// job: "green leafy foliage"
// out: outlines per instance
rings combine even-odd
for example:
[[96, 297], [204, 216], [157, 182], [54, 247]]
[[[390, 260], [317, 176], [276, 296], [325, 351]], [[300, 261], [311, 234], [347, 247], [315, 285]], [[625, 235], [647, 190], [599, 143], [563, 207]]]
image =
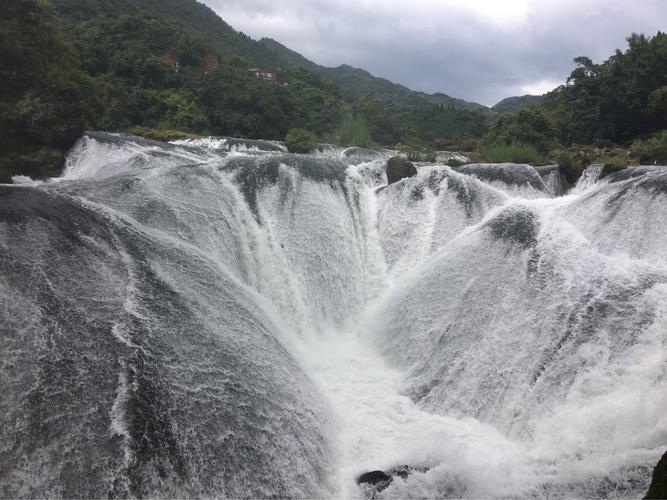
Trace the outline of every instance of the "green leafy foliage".
[[[278, 82], [263, 81], [248, 73], [248, 67], [267, 63], [267, 48], [236, 32], [204, 6], [192, 0], [54, 0], [58, 15], [47, 0], [8, 0], [2, 4], [3, 45], [0, 51], [0, 74], [3, 78], [1, 133], [8, 138], [3, 155], [29, 154], [31, 149], [43, 160], [42, 148], [53, 148], [59, 159], [86, 128], [124, 131], [137, 129], [272, 139], [282, 139], [290, 129], [306, 129], [321, 138], [331, 138], [339, 144], [366, 147], [418, 142], [426, 144], [435, 138], [484, 132], [486, 116], [479, 111], [448, 106], [417, 99], [417, 105], [401, 109], [370, 95], [350, 103], [334, 83], [302, 68], [289, 67], [280, 73]], [[11, 167], [12, 162], [5, 162], [3, 181], [12, 173], [40, 173], [43, 169]], [[213, 67], [203, 65], [205, 60], [217, 60]], [[47, 172], [54, 173], [59, 165], [52, 165]]]
[[555, 150], [552, 155], [554, 160], [561, 168], [565, 177], [569, 182], [574, 183], [582, 174], [585, 169], [588, 165], [588, 159], [578, 155], [574, 155], [566, 150]]
[[667, 165], [667, 130], [664, 130], [646, 139], [634, 141], [630, 148], [630, 154], [634, 161], [641, 164], [648, 164], [655, 163]]
[[620, 143], [667, 128], [667, 89], [667, 35], [659, 32], [653, 37], [635, 34], [627, 38], [628, 48], [625, 52], [619, 50], [606, 61], [595, 65], [588, 57], [575, 58], [576, 67], [565, 84], [549, 94], [544, 104], [544, 111], [555, 130], [558, 138], [565, 145], [590, 143], [597, 139], [604, 139]]
[[515, 143], [508, 144], [498, 143], [490, 143], [480, 142], [478, 145], [478, 152], [482, 161], [493, 163], [523, 163], [535, 165], [542, 165], [547, 163], [546, 157], [542, 154], [533, 146], [529, 144]]
[[[667, 35], [659, 32], [653, 37], [634, 34], [627, 39], [628, 49], [624, 52], [619, 50], [605, 62], [597, 64], [587, 57], [579, 57], [574, 60], [576, 66], [564, 85], [549, 93], [539, 107], [524, 108], [514, 113], [504, 113], [499, 116], [479, 143], [478, 150], [487, 161], [508, 161], [512, 158], [535, 163], [552, 149], [551, 156], [561, 165], [570, 180], [574, 181], [590, 162], [604, 163], [610, 169], [625, 168], [633, 158], [642, 163], [667, 163], [663, 132], [667, 127]], [[621, 144], [630, 149], [620, 149], [614, 144]], [[527, 150], [528, 145], [537, 155]]]
[[498, 118], [490, 127], [483, 140], [484, 144], [510, 146], [519, 144], [524, 145], [529, 145], [542, 154], [548, 152], [555, 143], [555, 133], [542, 111], [538, 108], [525, 108], [516, 112], [501, 114]]
[[0, 156], [2, 160], [0, 168], [0, 181], [7, 181], [10, 175], [19, 174], [40, 176], [56, 172], [62, 163], [62, 150], [70, 147], [81, 134], [94, 111], [99, 108], [93, 79], [81, 71], [74, 49], [62, 34], [53, 10], [48, 2], [35, 0], [4, 0], [0, 5], [0, 121]]
[[[16, 173], [39, 176], [56, 174], [65, 152], [86, 128], [124, 131], [141, 130], [166, 131], [170, 134], [226, 135], [253, 138], [282, 139], [291, 129], [304, 129], [338, 144], [364, 147], [409, 145], [408, 150], [431, 154], [432, 148], [474, 151], [477, 139], [488, 131], [476, 149], [488, 159], [540, 162], [548, 151], [559, 146], [602, 140], [627, 143], [643, 137], [634, 147], [642, 161], [655, 161], [662, 153], [662, 139], [650, 136], [667, 128], [667, 38], [662, 32], [651, 38], [633, 34], [628, 40], [629, 48], [599, 65], [584, 57], [575, 59], [577, 65], [566, 84], [548, 95], [539, 107], [502, 115], [489, 127], [489, 110], [442, 95], [429, 96], [410, 91], [356, 69], [343, 66], [329, 72], [270, 40], [256, 42], [232, 29], [204, 5], [193, 0], [5, 0], [0, 3], [0, 181]], [[262, 81], [247, 72], [253, 66], [275, 67], [286, 62], [277, 82]], [[380, 96], [360, 94], [376, 88]]]
[[149, 139], [160, 141], [169, 141], [181, 139], [193, 139], [201, 137], [196, 134], [189, 133], [178, 130], [160, 129], [155, 129], [144, 127], [132, 127], [127, 131], [132, 134]]
[[304, 129], [297, 128], [289, 131], [285, 138], [285, 143], [289, 151], [295, 153], [308, 153], [314, 149], [317, 145], [317, 137], [311, 132]]
[[333, 132], [326, 137], [325, 141], [341, 145], [368, 148], [373, 147], [373, 140], [366, 120], [361, 116], [348, 113], [344, 118], [340, 126]]

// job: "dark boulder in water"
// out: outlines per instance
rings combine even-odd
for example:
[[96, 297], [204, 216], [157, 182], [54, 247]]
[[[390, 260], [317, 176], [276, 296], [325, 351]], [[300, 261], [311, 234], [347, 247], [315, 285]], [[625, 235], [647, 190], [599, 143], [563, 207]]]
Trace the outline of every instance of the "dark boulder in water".
[[401, 180], [401, 179], [415, 176], [417, 174], [417, 170], [413, 163], [404, 158], [396, 156], [389, 159], [387, 163], [386, 171], [388, 184], [391, 184]]
[[353, 161], [360, 162], [369, 162], [377, 159], [381, 159], [383, 154], [382, 152], [358, 147], [350, 147], [343, 151], [342, 156]]
[[365, 473], [359, 476], [356, 481], [358, 485], [362, 486], [371, 493], [371, 497], [389, 487], [395, 478], [399, 477], [405, 481], [413, 472], [418, 472], [425, 473], [429, 469], [424, 467], [416, 468], [405, 465], [401, 466], [398, 466], [388, 471], [384, 471], [378, 470]]
[[567, 176], [564, 170], [560, 165], [553, 165], [537, 166], [533, 167], [539, 175], [547, 188], [554, 196], [561, 196], [572, 187], [572, 184], [568, 181]]
[[398, 466], [390, 470], [388, 473], [391, 477], [399, 477], [403, 479], [407, 479], [409, 475], [415, 472], [426, 473], [429, 469], [426, 467], [411, 467], [407, 465], [401, 465], [403, 466]]
[[381, 491], [385, 489], [390, 485], [393, 480], [391, 476], [379, 470], [368, 472], [363, 474], [357, 478], [357, 484], [362, 485], [370, 486], [377, 491]]
[[518, 164], [504, 163], [502, 164], [475, 164], [465, 165], [457, 169], [458, 172], [474, 176], [481, 180], [488, 182], [501, 182], [509, 186], [529, 186], [539, 191], [548, 191], [542, 179], [534, 167], [524, 164]]
[[666, 452], [656, 466], [654, 470], [651, 484], [647, 493], [644, 499], [663, 499], [667, 498], [667, 452]]
[[536, 245], [539, 228], [539, 223], [535, 214], [525, 207], [508, 207], [491, 220], [486, 224], [491, 230], [491, 234], [497, 239], [511, 242], [525, 248]]
[[663, 174], [667, 172], [667, 167], [663, 166], [632, 166], [624, 169], [613, 172], [609, 172], [607, 179], [610, 183], [619, 182], [643, 176], [647, 174], [658, 175]]

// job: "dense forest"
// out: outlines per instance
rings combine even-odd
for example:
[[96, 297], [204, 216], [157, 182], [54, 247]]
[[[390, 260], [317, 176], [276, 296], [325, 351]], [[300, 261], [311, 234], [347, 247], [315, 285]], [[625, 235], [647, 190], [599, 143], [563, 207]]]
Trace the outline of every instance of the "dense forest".
[[[627, 38], [628, 48], [624, 51], [619, 50], [606, 61], [596, 64], [586, 57], [579, 57], [574, 60], [576, 66], [564, 85], [547, 94], [540, 104], [511, 113], [500, 114], [482, 140], [479, 148], [481, 152], [506, 151], [539, 161], [546, 161], [548, 156], [567, 166], [572, 166], [575, 176], [589, 161], [601, 161], [613, 167], [622, 167], [632, 162], [651, 163], [667, 163], [667, 58], [667, 34], [659, 32], [652, 38], [636, 33]], [[592, 149], [581, 145], [592, 145], [596, 150], [590, 154], [585, 154]]]
[[[351, 67], [353, 85], [349, 88], [300, 56], [276, 43], [256, 42], [229, 27], [207, 7], [192, 0], [4, 0], [0, 5], [0, 151], [0, 181], [8, 181], [12, 175], [48, 176], [58, 172], [66, 152], [86, 128], [147, 133], [159, 138], [192, 133], [282, 140], [291, 129], [303, 129], [323, 141], [367, 147], [378, 145], [397, 147], [475, 149], [478, 159], [493, 161], [558, 162], [575, 165], [573, 176], [591, 156], [572, 157], [571, 149], [578, 144], [635, 147], [637, 160], [664, 161], [667, 112], [667, 36], [661, 32], [652, 37], [631, 35], [628, 48], [597, 65], [584, 56], [575, 59], [576, 67], [564, 85], [540, 99], [520, 99], [518, 112], [501, 113], [443, 96], [412, 95], [394, 94], [389, 81], [380, 86]], [[268, 82], [248, 72], [261, 64], [276, 71], [276, 79]], [[357, 83], [367, 80], [370, 92], [361, 96]], [[623, 158], [609, 158], [620, 164], [630, 160]], [[378, 97], [372, 89], [383, 89]], [[611, 156], [621, 154], [610, 148]]]
[[[439, 137], [483, 133], [487, 117], [480, 111], [426, 103], [425, 107], [400, 108], [369, 95], [357, 100], [346, 99], [338, 86], [304, 69], [293, 67], [281, 68], [276, 82], [259, 79], [247, 71], [258, 63], [241, 36], [223, 24], [194, 32], [178, 21], [198, 12], [178, 12], [179, 0], [165, 2], [137, 1], [135, 10], [127, 9], [124, 0], [58, 0], [55, 4], [46, 0], [7, 0], [2, 3], [0, 59], [4, 84], [0, 98], [0, 133], [4, 139], [0, 156], [0, 179], [6, 180], [15, 173], [41, 177], [57, 171], [65, 152], [86, 128], [133, 132], [137, 127], [207, 134], [283, 140], [290, 129], [301, 128], [312, 132], [320, 139], [362, 146], [418, 142], [427, 143]], [[210, 11], [196, 2], [204, 11], [198, 15], [207, 19]]]

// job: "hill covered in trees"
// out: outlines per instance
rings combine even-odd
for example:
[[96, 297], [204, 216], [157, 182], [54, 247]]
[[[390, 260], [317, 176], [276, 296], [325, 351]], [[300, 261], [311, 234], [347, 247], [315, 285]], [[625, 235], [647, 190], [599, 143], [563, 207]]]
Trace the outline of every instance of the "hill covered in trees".
[[538, 106], [544, 101], [545, 97], [544, 95], [525, 95], [521, 96], [516, 96], [505, 98], [492, 107], [491, 109], [497, 113], [514, 112], [529, 106]]
[[229, 55], [244, 56], [256, 65], [270, 68], [283, 67], [293, 67], [305, 69], [339, 86], [344, 96], [350, 99], [360, 98], [372, 93], [378, 100], [385, 101], [402, 108], [418, 107], [429, 105], [441, 105], [473, 110], [489, 110], [485, 106], [450, 97], [443, 93], [429, 94], [413, 91], [404, 86], [374, 76], [362, 69], [352, 67], [344, 64], [334, 68], [324, 67], [311, 61], [274, 40], [267, 38], [256, 41], [232, 28], [207, 6], [195, 0], [53, 0], [58, 12], [67, 19], [78, 22], [102, 15], [115, 17], [123, 14], [134, 15], [144, 11], [160, 19], [176, 22], [185, 30], [207, 40], [220, 51]]
[[269, 38], [263, 38], [258, 43], [274, 55], [274, 60], [285, 66], [292, 66], [304, 68], [338, 85], [346, 97], [352, 99], [362, 98], [372, 93], [377, 100], [389, 103], [400, 108], [417, 108], [432, 105], [480, 111], [489, 113], [489, 108], [480, 104], [451, 97], [443, 93], [428, 94], [410, 89], [404, 86], [382, 78], [376, 77], [365, 70], [345, 64], [332, 68], [321, 66], [309, 60], [300, 54]]
[[[251, 138], [284, 139], [289, 130], [302, 129], [314, 134], [318, 140], [358, 146], [403, 146], [474, 150], [478, 138], [477, 157], [489, 161], [557, 161], [584, 164], [591, 157], [572, 158], [568, 148], [583, 144], [605, 145], [619, 164], [628, 160], [619, 158], [615, 146], [634, 150], [637, 161], [655, 161], [666, 148], [667, 86], [667, 43], [662, 32], [653, 37], [633, 34], [628, 40], [629, 48], [598, 64], [583, 56], [574, 60], [577, 65], [565, 84], [545, 96], [525, 96], [503, 100], [493, 110], [441, 94], [428, 95], [411, 90], [352, 67], [324, 68], [268, 38], [256, 41], [234, 30], [206, 6], [194, 0], [4, 0], [0, 5], [0, 177], [3, 183], [17, 173], [38, 177], [56, 174], [68, 149], [86, 128], [116, 131], [158, 130], [155, 137], [171, 137], [186, 133], [237, 136]], [[249, 67], [281, 68], [268, 82], [249, 72]]]
[[[1, 6], [0, 27], [2, 72], [7, 83], [0, 92], [0, 132], [4, 139], [0, 152], [0, 179], [6, 181], [14, 174], [41, 176], [54, 173], [62, 163], [63, 154], [86, 128], [125, 131], [140, 127], [171, 129], [200, 134], [229, 135], [253, 138], [282, 139], [291, 128], [304, 128], [316, 134], [319, 139], [362, 146], [416, 142], [427, 143], [437, 138], [459, 135], [481, 135], [489, 116], [481, 110], [418, 99], [408, 106], [374, 96], [371, 87], [367, 95], [346, 91], [330, 79], [284, 59], [265, 42], [256, 42], [233, 29], [202, 4], [192, 0], [5, 0]], [[251, 66], [283, 67], [276, 81], [263, 81], [248, 72]]]
[[651, 163], [667, 163], [667, 55], [667, 34], [659, 32], [653, 37], [635, 33], [627, 38], [628, 47], [625, 51], [619, 50], [604, 62], [595, 63], [585, 56], [574, 59], [576, 66], [564, 84], [546, 95], [542, 103], [538, 106], [521, 109], [517, 112], [501, 114], [492, 125], [481, 143], [482, 150], [490, 151], [511, 147], [517, 150], [532, 150], [532, 155], [544, 158], [550, 153], [552, 158], [564, 164], [571, 164], [576, 174], [587, 162], [596, 160], [607, 162], [612, 166], [620, 167], [634, 162]]

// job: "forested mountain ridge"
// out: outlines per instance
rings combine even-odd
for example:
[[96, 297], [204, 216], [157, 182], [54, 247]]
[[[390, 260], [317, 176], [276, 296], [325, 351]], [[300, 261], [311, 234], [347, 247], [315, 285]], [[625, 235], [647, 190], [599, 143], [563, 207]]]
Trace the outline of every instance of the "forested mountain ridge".
[[442, 93], [428, 94], [412, 90], [404, 86], [375, 76], [364, 70], [344, 64], [332, 68], [319, 65], [272, 39], [266, 38], [256, 41], [232, 28], [211, 9], [205, 5], [195, 0], [54, 0], [58, 12], [65, 18], [78, 22], [102, 15], [115, 17], [122, 14], [135, 15], [142, 11], [147, 11], [161, 19], [179, 23], [185, 29], [204, 38], [217, 50], [226, 54], [246, 57], [254, 65], [272, 69], [293, 67], [305, 69], [338, 85], [346, 98], [354, 100], [372, 93], [378, 100], [387, 102], [397, 107], [412, 108], [434, 105], [441, 105], [473, 110], [489, 110], [486, 106], [454, 98]]
[[413, 107], [397, 106], [371, 95], [352, 100], [332, 81], [292, 64], [284, 64], [278, 77], [265, 81], [248, 71], [252, 67], [275, 64], [276, 53], [232, 29], [209, 8], [193, 0], [4, 0], [0, 5], [0, 61], [6, 85], [0, 91], [0, 181], [8, 181], [15, 173], [39, 177], [56, 173], [65, 153], [85, 128], [130, 132], [138, 127], [175, 130], [206, 135], [230, 135], [249, 138], [284, 139], [289, 129], [306, 129], [322, 140], [359, 146], [431, 143], [433, 139], [466, 135], [481, 136], [489, 117], [480, 111], [426, 103]]
[[285, 66], [294, 66], [303, 68], [337, 84], [345, 96], [351, 99], [358, 99], [371, 93], [378, 99], [399, 107], [411, 108], [432, 105], [439, 105], [464, 109], [483, 111], [488, 111], [487, 107], [480, 104], [451, 97], [443, 93], [429, 94], [412, 90], [404, 86], [373, 75], [366, 70], [343, 64], [336, 67], [327, 67], [319, 65], [270, 38], [263, 38], [257, 42], [275, 55], [275, 59]]
[[[188, 133], [283, 140], [290, 129], [301, 129], [322, 141], [364, 147], [381, 146], [475, 151], [479, 160], [541, 163], [570, 161], [561, 150], [584, 144], [603, 144], [618, 165], [633, 161], [667, 161], [667, 36], [659, 32], [653, 37], [635, 34], [628, 38], [628, 47], [598, 65], [585, 57], [575, 58], [576, 67], [565, 83], [547, 95], [511, 98], [496, 105], [496, 109], [523, 107], [514, 113], [501, 113], [441, 94], [429, 95], [413, 91], [352, 67], [324, 68], [268, 38], [256, 41], [234, 30], [206, 6], [194, 0], [3, 0], [0, 4], [0, 162], [0, 183], [18, 174], [42, 177], [56, 174], [67, 151], [86, 129], [136, 132], [138, 127], [166, 132], [157, 136]], [[266, 82], [248, 70], [257, 66], [282, 68], [278, 75]], [[577, 160], [579, 167], [599, 157], [587, 155]], [[631, 157], [619, 145], [637, 152]]]
[[543, 103], [547, 95], [525, 95], [519, 96], [507, 97], [490, 108], [497, 113], [510, 112], [514, 112], [526, 107], [533, 106], [537, 106]]
[[231, 55], [240, 55], [248, 58], [258, 65], [266, 66], [275, 64], [274, 55], [266, 51], [255, 41], [246, 35], [235, 30], [206, 5], [195, 0], [52, 0], [59, 15], [70, 25], [76, 25], [87, 20], [101, 16], [116, 18], [124, 15], [131, 16], [148, 13], [157, 19], [174, 22], [187, 31], [204, 39], [216, 50]]
[[603, 62], [595, 63], [588, 57], [578, 57], [573, 60], [576, 66], [564, 84], [547, 94], [539, 106], [527, 107], [513, 113], [502, 113], [490, 127], [482, 142], [482, 149], [500, 150], [504, 148], [531, 149], [535, 157], [548, 155], [562, 165], [572, 165], [574, 176], [591, 162], [608, 164], [612, 168], [621, 168], [633, 163], [667, 164], [667, 34], [659, 32], [654, 37], [634, 33], [627, 38], [627, 47], [624, 51], [617, 49], [613, 55]]

